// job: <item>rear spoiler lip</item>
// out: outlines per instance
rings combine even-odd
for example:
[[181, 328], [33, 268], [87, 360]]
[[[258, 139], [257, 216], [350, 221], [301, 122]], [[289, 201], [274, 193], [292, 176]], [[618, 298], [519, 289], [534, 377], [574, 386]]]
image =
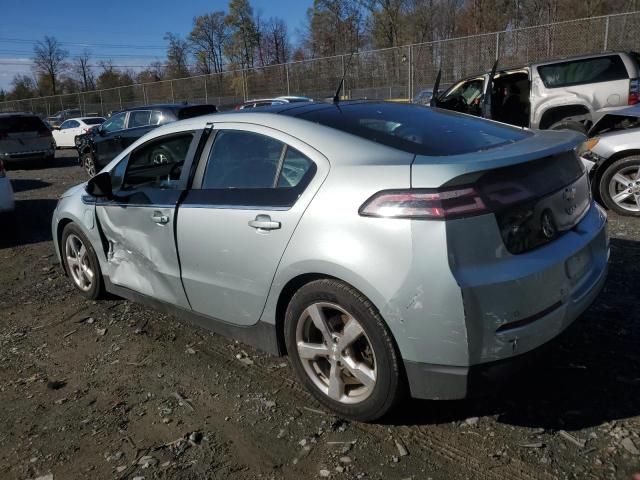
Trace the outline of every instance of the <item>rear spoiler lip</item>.
[[460, 175], [519, 164], [572, 150], [579, 146], [586, 138], [582, 133], [569, 131], [535, 131], [528, 137], [519, 141], [480, 151], [457, 155], [445, 156], [437, 156], [416, 155], [411, 165], [411, 188], [437, 188]]

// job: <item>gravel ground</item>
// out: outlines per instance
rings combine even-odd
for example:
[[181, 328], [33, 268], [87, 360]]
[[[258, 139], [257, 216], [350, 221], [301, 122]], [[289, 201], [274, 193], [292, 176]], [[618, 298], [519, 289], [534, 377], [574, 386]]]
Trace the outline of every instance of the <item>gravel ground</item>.
[[345, 422], [325, 412], [299, 387], [285, 358], [271, 358], [239, 343], [193, 327], [173, 317], [116, 298], [92, 303], [76, 293], [53, 257], [49, 218], [60, 193], [86, 178], [72, 151], [59, 152], [53, 168], [9, 171], [18, 201], [15, 216], [0, 219], [0, 256], [0, 479], [160, 478], [291, 479], [327, 477], [345, 479], [515, 479], [594, 478], [631, 479], [640, 469], [640, 311], [637, 306], [640, 275], [640, 220], [610, 216], [611, 272], [604, 292], [536, 369], [524, 373], [492, 396], [481, 400], [450, 402], [407, 401], [394, 415], [375, 425]]

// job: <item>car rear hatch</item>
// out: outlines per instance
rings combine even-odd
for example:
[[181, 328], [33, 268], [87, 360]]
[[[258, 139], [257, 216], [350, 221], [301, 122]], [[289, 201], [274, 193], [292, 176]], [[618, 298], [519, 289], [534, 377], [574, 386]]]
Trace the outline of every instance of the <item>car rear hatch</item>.
[[512, 254], [524, 253], [554, 240], [577, 224], [588, 211], [591, 201], [591, 193], [587, 175], [583, 165], [575, 151], [575, 147], [583, 140], [583, 136], [568, 132], [538, 132], [521, 140], [472, 154], [458, 155], [438, 158], [417, 156], [412, 166], [412, 189], [424, 189], [437, 199], [437, 205], [444, 219], [493, 214], [506, 248]]
[[0, 116], [0, 152], [9, 154], [39, 152], [45, 151], [51, 148], [51, 133], [44, 123], [37, 116], [27, 115], [10, 115], [8, 116]]

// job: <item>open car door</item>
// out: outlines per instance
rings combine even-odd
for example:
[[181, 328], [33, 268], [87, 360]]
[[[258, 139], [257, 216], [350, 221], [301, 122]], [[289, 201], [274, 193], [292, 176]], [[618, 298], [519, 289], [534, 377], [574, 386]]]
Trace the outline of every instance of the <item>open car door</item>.
[[492, 108], [493, 86], [495, 76], [498, 63], [498, 60], [496, 60], [493, 66], [490, 74], [485, 85], [482, 102], [482, 118], [492, 119]]

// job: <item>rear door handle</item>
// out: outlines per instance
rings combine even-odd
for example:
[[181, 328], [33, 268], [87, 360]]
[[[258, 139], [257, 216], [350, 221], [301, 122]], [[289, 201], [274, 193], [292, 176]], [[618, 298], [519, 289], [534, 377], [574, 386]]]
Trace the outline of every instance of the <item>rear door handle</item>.
[[249, 221], [248, 224], [250, 227], [255, 228], [261, 230], [275, 230], [281, 228], [281, 222], [273, 221], [269, 215], [261, 214], [256, 216], [254, 220]]
[[163, 225], [168, 223], [169, 221], [169, 216], [165, 215], [162, 212], [158, 211], [153, 212], [153, 213], [151, 217], [152, 219], [155, 223]]

